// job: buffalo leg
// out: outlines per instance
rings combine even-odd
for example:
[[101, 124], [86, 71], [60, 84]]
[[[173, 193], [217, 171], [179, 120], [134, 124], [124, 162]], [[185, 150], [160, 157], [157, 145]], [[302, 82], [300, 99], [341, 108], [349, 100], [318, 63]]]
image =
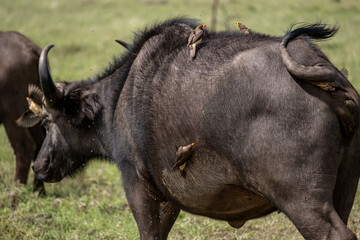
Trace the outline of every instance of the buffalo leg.
[[[298, 192], [296, 191], [292, 193], [295, 198], [286, 199], [281, 199], [281, 197], [275, 201], [277, 206], [287, 215], [298, 229], [305, 239], [312, 240], [319, 239], [338, 240], [336, 239], [349, 240], [353, 240], [357, 239], [354, 233], [350, 231], [341, 219], [335, 210], [332, 199], [332, 193], [331, 189], [315, 188], [308, 192], [304, 191]], [[293, 189], [297, 189], [295, 185]]]
[[351, 157], [343, 160], [339, 168], [335, 187], [333, 196], [334, 206], [338, 214], [344, 223], [347, 224], [348, 218], [350, 214], [351, 209], [353, 205], [359, 179], [360, 162], [358, 157]]
[[6, 120], [4, 122], [4, 127], [14, 152], [16, 159], [16, 164], [15, 181], [19, 182], [23, 184], [26, 184], [31, 163], [36, 147], [28, 129], [21, 128], [17, 126], [14, 121]]
[[160, 206], [160, 214], [161, 230], [162, 238], [160, 239], [167, 239], [167, 237], [180, 212], [180, 208], [177, 207], [170, 202], [168, 201], [166, 202], [162, 202]]
[[147, 188], [143, 183], [143, 180], [139, 176], [137, 172], [132, 165], [130, 165], [125, 167], [127, 171], [122, 171], [122, 175], [123, 183], [127, 200], [133, 215], [137, 224], [141, 240], [161, 240], [160, 212], [160, 204], [161, 202], [151, 196]]
[[[37, 127], [29, 128], [29, 130], [30, 132], [33, 139], [34, 139], [36, 147], [34, 152], [33, 153], [33, 159], [35, 160], [40, 149], [44, 140], [45, 136], [45, 131], [39, 126], [35, 126]], [[44, 183], [43, 181], [37, 180], [34, 176], [34, 183], [33, 181], [34, 191], [38, 191], [40, 196], [42, 196], [46, 195], [46, 193]]]
[[338, 239], [347, 240], [356, 240], [357, 238], [354, 233], [349, 230], [338, 215], [333, 206], [331, 202], [326, 202], [320, 206], [312, 208], [301, 208], [301, 211], [296, 214], [287, 213], [289, 217], [298, 229], [305, 239], [325, 239], [334, 240]]

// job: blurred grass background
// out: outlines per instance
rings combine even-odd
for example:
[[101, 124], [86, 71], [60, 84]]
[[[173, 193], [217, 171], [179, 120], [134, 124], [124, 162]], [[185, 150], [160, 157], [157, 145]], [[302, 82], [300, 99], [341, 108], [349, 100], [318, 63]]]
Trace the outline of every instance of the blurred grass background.
[[[41, 47], [51, 43], [57, 45], [50, 54], [53, 78], [57, 81], [74, 81], [88, 78], [102, 70], [113, 58], [125, 50], [113, 40], [118, 39], [130, 42], [135, 32], [162, 20], [177, 16], [185, 16], [199, 19], [201, 23], [206, 23], [209, 29], [238, 31], [234, 22], [239, 21], [244, 23], [253, 30], [273, 35], [283, 35], [284, 31], [293, 23], [300, 22], [312, 23], [318, 21], [340, 26], [339, 32], [333, 39], [318, 44], [337, 68], [347, 67], [349, 74], [349, 80], [360, 91], [360, 56], [360, 2], [356, 0], [305, 0], [297, 1], [275, 0], [219, 0], [216, 26], [210, 26], [212, 1], [198, 0], [185, 0], [181, 1], [169, 0], [80, 0], [76, 1], [64, 0], [18, 0], [14, 1], [0, 0], [0, 30], [15, 30], [21, 32]], [[46, 184], [48, 196], [44, 198], [38, 198], [37, 194], [32, 192], [32, 172], [29, 177], [29, 184], [24, 186], [13, 183], [15, 159], [2, 125], [0, 131], [0, 239], [138, 239], [137, 229], [123, 193], [120, 174], [114, 165], [104, 162], [95, 161], [83, 172], [73, 179], [66, 179], [56, 184]], [[247, 222], [241, 229], [233, 229], [227, 223], [193, 215], [182, 212], [169, 235], [169, 239], [303, 239], [284, 214], [272, 214], [264, 218]], [[359, 188], [349, 222], [350, 229], [360, 236], [360, 191]]]

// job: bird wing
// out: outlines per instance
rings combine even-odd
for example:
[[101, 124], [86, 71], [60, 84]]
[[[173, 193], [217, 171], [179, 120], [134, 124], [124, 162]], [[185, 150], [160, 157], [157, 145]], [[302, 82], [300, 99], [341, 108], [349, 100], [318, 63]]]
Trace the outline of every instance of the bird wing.
[[190, 48], [190, 60], [194, 59], [194, 58], [196, 54], [196, 46], [192, 46], [194, 47]]
[[180, 147], [177, 152], [176, 155], [176, 162], [173, 167], [173, 169], [182, 165], [188, 161], [191, 157], [193, 152], [193, 146], [192, 144], [184, 147]]
[[195, 35], [194, 29], [190, 35], [189, 34], [188, 42], [187, 46], [191, 45], [193, 43], [193, 39]]
[[184, 164], [184, 162], [185, 164], [187, 159], [182, 157], [178, 158], [177, 158], [176, 162], [173, 166], [172, 168], [174, 169]]
[[28, 88], [28, 92], [29, 96], [36, 104], [41, 105], [42, 105], [43, 94], [40, 88], [33, 84], [29, 84]]
[[26, 110], [16, 121], [16, 124], [21, 127], [27, 128], [32, 127], [39, 123], [41, 119], [41, 117], [40, 117], [35, 114], [30, 110]]
[[42, 109], [41, 105], [36, 104], [35, 101], [34, 101], [30, 98], [28, 98], [29, 111], [30, 109], [35, 115], [40, 116], [42, 115]]
[[182, 156], [182, 152], [183, 146], [181, 146], [177, 149], [176, 156], [176, 162], [173, 166], [173, 169], [180, 166], [185, 162], [183, 157]]
[[192, 39], [192, 43], [195, 43], [201, 39], [203, 35], [203, 30], [198, 30], [200, 31], [195, 31], [195, 33]]

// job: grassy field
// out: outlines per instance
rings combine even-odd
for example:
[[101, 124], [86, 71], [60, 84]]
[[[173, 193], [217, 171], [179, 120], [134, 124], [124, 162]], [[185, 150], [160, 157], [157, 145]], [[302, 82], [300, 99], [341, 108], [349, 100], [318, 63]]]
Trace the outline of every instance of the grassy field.
[[[176, 16], [185, 16], [197, 18], [211, 29], [215, 27], [210, 25], [211, 1], [199, 0], [106, 0], [102, 1], [88, 0], [71, 1], [67, 0], [20, 0], [14, 1], [0, 0], [0, 22], [1, 30], [16, 30], [26, 35], [41, 47], [51, 43], [56, 45], [50, 56], [53, 77], [57, 81], [72, 81], [84, 79], [98, 73], [116, 55], [120, 54], [124, 49], [116, 43], [114, 39], [131, 41], [134, 32], [157, 21]], [[46, 184], [48, 196], [40, 199], [32, 190], [31, 184], [24, 186], [13, 183], [15, 159], [3, 128], [0, 128], [0, 239], [138, 239], [137, 229], [124, 196], [119, 172], [114, 165], [105, 162], [95, 161], [83, 172], [73, 179], [66, 179], [56, 184]], [[360, 4], [358, 0], [317, 0], [288, 1], [282, 0], [256, 0], [252, 1], [240, 0], [220, 0], [216, 30], [236, 30], [235, 21], [243, 22], [252, 29], [273, 35], [282, 35], [291, 23], [321, 21], [331, 24], [338, 24], [341, 30], [331, 41], [318, 43], [330, 59], [339, 68], [346, 67], [349, 71], [349, 79], [360, 91], [360, 43]], [[249, 221], [240, 229], [233, 229], [227, 223], [193, 215], [182, 212], [170, 234], [169, 239], [303, 239], [285, 215], [275, 213], [261, 219]], [[359, 188], [349, 222], [350, 229], [360, 237], [360, 188]], [[31, 172], [29, 183], [34, 178]]]

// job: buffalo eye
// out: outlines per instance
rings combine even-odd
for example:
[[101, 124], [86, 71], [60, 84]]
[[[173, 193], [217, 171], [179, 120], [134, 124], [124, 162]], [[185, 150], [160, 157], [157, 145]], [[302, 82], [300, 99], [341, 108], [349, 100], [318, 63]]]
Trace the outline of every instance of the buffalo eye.
[[48, 117], [49, 116], [46, 116], [42, 117], [41, 121], [41, 125], [45, 127], [46, 129], [47, 127], [48, 126], [50, 121]]

